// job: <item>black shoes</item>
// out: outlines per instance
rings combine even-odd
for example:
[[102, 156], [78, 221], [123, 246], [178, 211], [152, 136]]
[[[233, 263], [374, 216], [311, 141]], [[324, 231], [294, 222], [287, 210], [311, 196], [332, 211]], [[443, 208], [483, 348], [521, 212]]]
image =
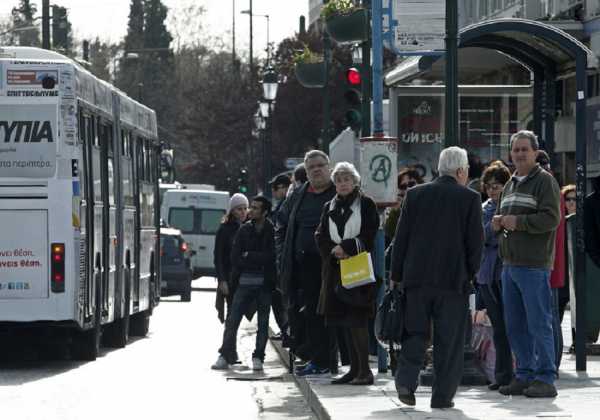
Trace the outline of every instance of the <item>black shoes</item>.
[[495, 391], [499, 389], [501, 385], [497, 383], [491, 383], [493, 384], [489, 384], [488, 387], [489, 390]]
[[350, 380], [350, 385], [358, 385], [356, 386], [363, 385], [373, 385], [374, 381], [374, 378], [372, 374], [367, 374], [366, 376], [358, 377], [354, 378], [351, 382]]
[[355, 375], [353, 372], [349, 372], [344, 375], [340, 377], [333, 379], [331, 382], [332, 385], [338, 385], [347, 384], [354, 380], [355, 379]]
[[534, 380], [529, 387], [523, 390], [523, 394], [530, 398], [553, 398], [557, 396], [557, 391], [554, 385], [543, 382], [538, 380]]
[[452, 401], [433, 401], [432, 399], [431, 404], [431, 408], [442, 409], [449, 408], [453, 408], [454, 406], [454, 402]]
[[415, 406], [416, 404], [415, 394], [407, 388], [402, 386], [398, 386], [400, 387], [397, 387], [398, 397], [401, 402], [406, 405], [411, 406]]
[[499, 388], [499, 392], [504, 395], [508, 396], [509, 395], [523, 395], [524, 390], [528, 388], [530, 384], [529, 382], [522, 381], [516, 378], [513, 378], [509, 385], [501, 386]]

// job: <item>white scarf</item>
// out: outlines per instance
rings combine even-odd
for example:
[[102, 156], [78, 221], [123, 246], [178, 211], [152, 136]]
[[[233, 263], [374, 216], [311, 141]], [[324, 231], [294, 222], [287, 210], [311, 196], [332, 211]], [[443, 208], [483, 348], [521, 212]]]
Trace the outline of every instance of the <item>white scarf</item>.
[[[332, 241], [339, 245], [344, 239], [350, 239], [355, 238], [359, 235], [361, 228], [361, 198], [360, 194], [355, 200], [350, 207], [352, 212], [345, 225], [343, 238], [340, 237], [337, 226], [333, 220], [329, 216], [329, 231]], [[335, 207], [335, 197], [330, 203], [329, 210], [332, 211]]]

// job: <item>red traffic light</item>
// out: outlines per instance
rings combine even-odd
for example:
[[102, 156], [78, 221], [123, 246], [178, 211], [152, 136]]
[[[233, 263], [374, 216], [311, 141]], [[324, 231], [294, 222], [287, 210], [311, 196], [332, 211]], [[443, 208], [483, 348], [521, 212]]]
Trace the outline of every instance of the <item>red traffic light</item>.
[[352, 67], [353, 68], [349, 68], [346, 72], [346, 80], [350, 85], [355, 86], [360, 85], [362, 81], [362, 78], [360, 73], [356, 68]]

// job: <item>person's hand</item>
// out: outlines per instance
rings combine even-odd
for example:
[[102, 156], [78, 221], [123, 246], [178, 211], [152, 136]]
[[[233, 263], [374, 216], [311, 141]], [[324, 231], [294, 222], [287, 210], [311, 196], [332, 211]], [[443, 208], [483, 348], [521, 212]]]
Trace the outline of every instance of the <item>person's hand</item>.
[[229, 290], [228, 283], [225, 281], [221, 281], [219, 282], [218, 283], [218, 288], [223, 295], [225, 296], [229, 295]]
[[492, 219], [492, 226], [493, 230], [497, 232], [501, 230], [502, 228], [502, 224], [503, 216], [499, 215], [495, 215]]
[[503, 216], [502, 221], [502, 226], [509, 231], [513, 231], [516, 230], [517, 224], [517, 219], [515, 215], [506, 215], [508, 216]]
[[348, 257], [348, 256], [340, 245], [336, 245], [332, 250], [331, 253], [338, 259], [344, 259]]

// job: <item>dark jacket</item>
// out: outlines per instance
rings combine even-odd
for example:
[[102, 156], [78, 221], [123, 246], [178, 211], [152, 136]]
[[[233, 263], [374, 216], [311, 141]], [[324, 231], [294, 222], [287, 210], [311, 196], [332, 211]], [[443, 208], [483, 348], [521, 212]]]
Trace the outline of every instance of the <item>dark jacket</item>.
[[[289, 303], [290, 297], [290, 287], [292, 280], [292, 272], [294, 265], [294, 245], [296, 233], [294, 227], [296, 223], [296, 216], [305, 195], [311, 183], [307, 182], [305, 184], [295, 189], [290, 196], [286, 198], [278, 213], [275, 234], [276, 262], [277, 269], [279, 274], [277, 287], [281, 291], [284, 301]], [[336, 193], [332, 185], [333, 191], [332, 196]]]
[[392, 281], [402, 282], [406, 289], [422, 288], [437, 291], [465, 294], [470, 293], [473, 279], [480, 267], [483, 243], [482, 212], [480, 194], [458, 184], [454, 178], [449, 176], [442, 176], [432, 182], [417, 186], [407, 191], [394, 240], [392, 259]]
[[492, 226], [492, 219], [496, 212], [496, 204], [493, 200], [489, 199], [482, 204], [483, 218], [484, 244], [482, 259], [480, 269], [477, 275], [477, 284], [491, 284], [494, 282], [499, 282], [502, 266], [502, 261], [500, 258], [498, 250], [498, 240], [497, 235]]
[[584, 220], [585, 242], [585, 247], [589, 256], [598, 268], [600, 268], [600, 188], [587, 197], [584, 202]]
[[256, 274], [264, 276], [264, 286], [272, 290], [275, 285], [275, 261], [274, 238], [274, 230], [273, 225], [269, 219], [266, 219], [260, 233], [256, 229], [254, 221], [249, 221], [243, 224], [238, 231], [234, 239], [231, 255], [232, 267], [232, 277], [238, 284], [240, 275], [244, 273], [249, 274]]
[[[374, 313], [374, 294], [366, 289], [374, 289], [374, 284], [361, 286], [355, 290], [361, 289], [361, 294], [357, 298], [365, 297], [365, 307], [351, 306], [341, 301], [336, 295], [335, 288], [341, 286], [339, 261], [331, 253], [332, 249], [337, 245], [331, 238], [329, 226], [330, 210], [330, 201], [324, 207], [320, 224], [315, 234], [322, 261], [322, 283], [317, 312], [325, 316], [328, 324], [334, 324], [354, 326], [351, 320], [348, 324], [348, 319], [355, 319], [364, 318], [364, 324]], [[371, 198], [361, 194], [359, 196], [361, 208], [360, 212], [361, 222], [360, 232], [356, 238], [362, 243], [362, 249], [368, 252], [373, 252], [375, 238], [379, 225], [379, 216], [374, 202]], [[357, 243], [354, 238], [343, 239], [340, 245], [349, 256], [358, 255]]]
[[215, 301], [215, 307], [218, 313], [219, 320], [223, 323], [225, 319], [225, 300], [230, 305], [237, 285], [233, 283], [231, 277], [231, 251], [234, 237], [240, 227], [240, 223], [234, 219], [220, 225], [216, 233], [214, 253], [214, 264], [218, 281], [226, 281], [229, 287], [229, 294], [227, 297], [222, 294], [220, 289], [217, 289]]

